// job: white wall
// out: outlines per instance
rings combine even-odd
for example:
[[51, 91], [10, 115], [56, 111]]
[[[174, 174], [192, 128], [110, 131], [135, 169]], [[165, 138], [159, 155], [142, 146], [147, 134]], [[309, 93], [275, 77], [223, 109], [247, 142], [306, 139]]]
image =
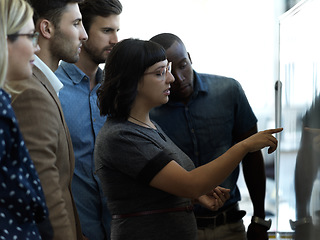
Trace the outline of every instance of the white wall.
[[119, 37], [121, 39], [130, 37], [144, 39], [149, 39], [160, 32], [170, 32], [179, 36], [184, 42], [192, 57], [194, 69], [199, 72], [203, 72], [222, 75], [235, 78], [241, 83], [254, 110], [258, 117], [261, 115], [261, 122], [265, 121], [265, 113], [273, 119], [274, 99], [274, 82], [277, 78], [277, 62], [275, 58], [277, 53], [278, 35], [277, 37], [278, 18], [282, 12], [283, 6], [282, 0], [164, 0], [160, 1], [146, 0], [121, 0], [123, 7]]

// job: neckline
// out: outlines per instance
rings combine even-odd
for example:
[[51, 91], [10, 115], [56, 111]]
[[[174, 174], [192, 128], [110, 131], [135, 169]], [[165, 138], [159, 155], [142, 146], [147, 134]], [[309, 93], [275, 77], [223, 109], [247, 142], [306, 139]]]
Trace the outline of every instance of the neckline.
[[155, 125], [155, 128], [154, 128], [150, 125], [134, 117], [130, 115], [129, 114], [129, 118], [131, 118], [140, 123], [146, 126], [151, 129], [158, 131]]
[[[156, 128], [154, 128], [148, 124], [142, 121], [139, 121], [141, 120], [135, 118], [130, 115], [129, 114], [129, 118], [131, 118], [144, 125], [148, 127], [147, 128], [151, 130], [156, 131], [161, 138], [165, 141], [166, 141], [166, 137], [158, 130], [156, 126], [154, 127]], [[140, 126], [142, 125], [137, 124]]]

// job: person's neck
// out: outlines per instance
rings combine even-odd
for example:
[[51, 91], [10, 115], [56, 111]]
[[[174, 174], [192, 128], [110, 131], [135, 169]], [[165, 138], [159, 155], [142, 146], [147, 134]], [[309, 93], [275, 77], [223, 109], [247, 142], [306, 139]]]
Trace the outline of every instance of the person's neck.
[[139, 107], [139, 108], [134, 105], [131, 110], [129, 116], [128, 121], [130, 121], [142, 126], [150, 128], [157, 129], [151, 121], [149, 115], [149, 110], [144, 109]]
[[[96, 79], [96, 74], [98, 70], [99, 65], [93, 62], [84, 51], [83, 51], [80, 53], [80, 57], [78, 62], [74, 64], [79, 68], [79, 69], [89, 77], [90, 81], [90, 89], [92, 90], [96, 85], [97, 84]], [[81, 49], [83, 50], [83, 48]]]
[[59, 64], [59, 62], [61, 60], [53, 58], [49, 51], [46, 51], [45, 47], [44, 49], [42, 49], [38, 52], [35, 54], [51, 69], [54, 73], [57, 69]]

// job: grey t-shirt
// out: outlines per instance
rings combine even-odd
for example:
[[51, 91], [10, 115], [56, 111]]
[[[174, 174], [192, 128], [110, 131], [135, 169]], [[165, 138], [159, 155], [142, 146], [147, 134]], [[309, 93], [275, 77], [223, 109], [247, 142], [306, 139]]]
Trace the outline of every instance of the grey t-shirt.
[[[164, 209], [191, 205], [190, 199], [178, 197], [148, 185], [156, 174], [172, 160], [174, 160], [184, 168], [189, 171], [195, 168], [190, 158], [179, 149], [165, 134], [156, 123], [157, 131], [152, 129], [146, 128], [128, 121], [121, 122], [108, 118], [97, 137], [94, 154], [97, 173], [101, 181], [103, 190], [107, 197], [108, 205], [110, 211], [112, 215], [134, 213], [143, 211]], [[111, 232], [111, 236], [113, 240], [124, 239], [160, 239], [177, 239], [192, 240], [196, 239], [196, 233], [197, 229], [195, 219], [193, 212], [176, 212], [164, 213], [116, 219], [112, 221]]]

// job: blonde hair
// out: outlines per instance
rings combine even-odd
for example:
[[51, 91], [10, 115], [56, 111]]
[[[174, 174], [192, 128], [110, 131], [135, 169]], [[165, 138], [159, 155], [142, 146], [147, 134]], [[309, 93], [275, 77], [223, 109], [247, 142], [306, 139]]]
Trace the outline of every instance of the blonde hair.
[[7, 40], [7, 36], [11, 34], [17, 34], [20, 30], [33, 15], [33, 10], [29, 4], [24, 0], [0, 0], [0, 48], [2, 49], [0, 52], [0, 87], [3, 86], [6, 79], [7, 70], [8, 66], [8, 57]]

